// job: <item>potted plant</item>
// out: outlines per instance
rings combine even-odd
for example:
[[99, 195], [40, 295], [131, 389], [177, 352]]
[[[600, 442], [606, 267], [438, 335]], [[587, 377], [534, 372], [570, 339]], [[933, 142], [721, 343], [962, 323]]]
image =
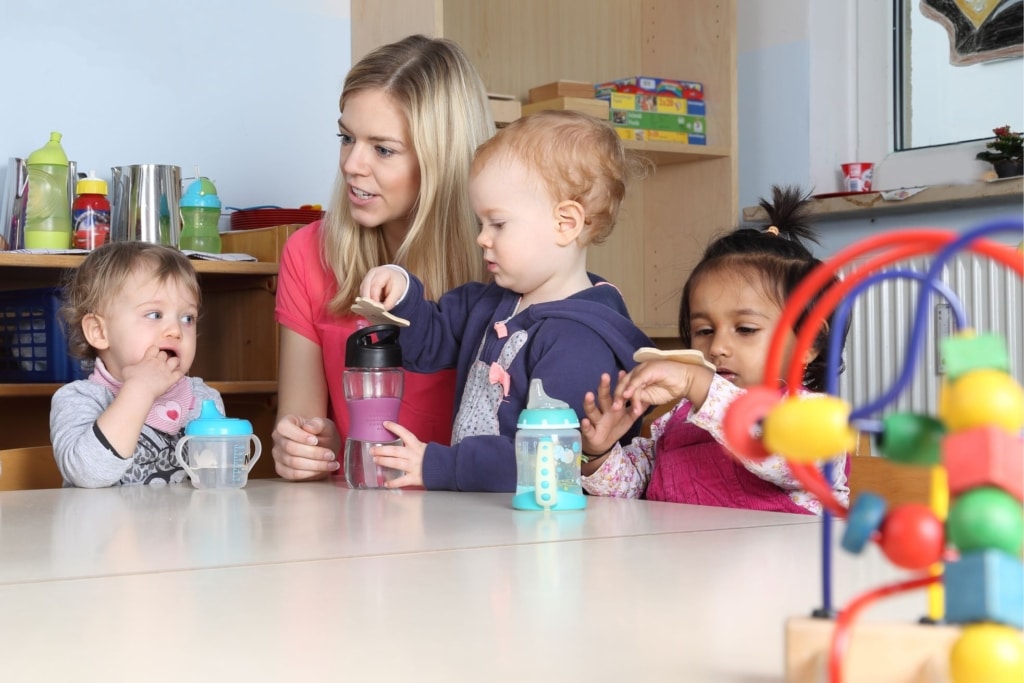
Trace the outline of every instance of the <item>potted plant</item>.
[[987, 150], [978, 153], [975, 158], [991, 163], [998, 177], [1002, 178], [1016, 176], [1024, 174], [1024, 134], [1012, 131], [1009, 125], [993, 128], [995, 138], [986, 143]]

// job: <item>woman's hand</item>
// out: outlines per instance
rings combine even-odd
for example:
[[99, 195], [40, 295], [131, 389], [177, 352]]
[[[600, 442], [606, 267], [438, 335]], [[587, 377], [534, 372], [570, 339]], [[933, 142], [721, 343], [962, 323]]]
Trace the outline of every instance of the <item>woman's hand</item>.
[[375, 464], [401, 471], [403, 475], [384, 483], [386, 488], [398, 488], [412, 486], [423, 486], [422, 467], [426, 445], [418, 440], [413, 433], [394, 422], [383, 421], [383, 427], [401, 439], [403, 445], [379, 446], [373, 447], [372, 452]]
[[323, 478], [328, 473], [337, 471], [341, 465], [337, 462], [337, 456], [340, 446], [340, 439], [333, 421], [323, 418], [306, 419], [296, 415], [285, 415], [278, 422], [272, 434], [273, 443], [272, 452], [277, 474], [286, 480], [301, 481]]

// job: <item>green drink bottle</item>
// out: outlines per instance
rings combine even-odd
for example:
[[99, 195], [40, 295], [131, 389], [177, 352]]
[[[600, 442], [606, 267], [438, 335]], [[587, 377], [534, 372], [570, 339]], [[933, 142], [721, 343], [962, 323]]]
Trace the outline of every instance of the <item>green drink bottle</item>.
[[69, 161], [60, 143], [62, 135], [58, 132], [52, 132], [49, 141], [42, 147], [31, 153], [26, 161], [28, 180], [28, 197], [25, 222], [25, 247], [29, 249], [68, 249], [71, 245], [71, 217], [68, 187]]
[[218, 229], [221, 205], [215, 186], [208, 178], [201, 177], [191, 183], [179, 203], [182, 221], [182, 229], [178, 244], [179, 249], [218, 254], [221, 250], [221, 240]]

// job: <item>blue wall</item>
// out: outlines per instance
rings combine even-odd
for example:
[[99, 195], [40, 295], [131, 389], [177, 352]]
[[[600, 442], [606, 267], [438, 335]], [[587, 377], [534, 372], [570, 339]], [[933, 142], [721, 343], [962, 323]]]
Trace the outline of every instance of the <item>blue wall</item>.
[[215, 181], [224, 204], [232, 206], [326, 204], [337, 166], [337, 104], [343, 79], [350, 65], [351, 25], [347, 0], [324, 2], [317, 0], [249, 0], [244, 4], [189, 0], [155, 3], [132, 0], [96, 0], [92, 2], [4, 1], [0, 14], [0, 40], [5, 57], [0, 124], [0, 175], [5, 175], [8, 157], [24, 157], [47, 141], [51, 130], [62, 132], [65, 151], [82, 172], [95, 168], [98, 176], [110, 180], [110, 166], [147, 163], [180, 165], [184, 177], [194, 176], [194, 165]]
[[807, 133], [809, 125], [809, 43], [795, 42], [738, 54], [739, 166], [739, 195], [741, 207], [757, 205], [759, 197], [767, 195], [772, 184], [794, 184], [806, 186], [809, 178], [809, 138]]

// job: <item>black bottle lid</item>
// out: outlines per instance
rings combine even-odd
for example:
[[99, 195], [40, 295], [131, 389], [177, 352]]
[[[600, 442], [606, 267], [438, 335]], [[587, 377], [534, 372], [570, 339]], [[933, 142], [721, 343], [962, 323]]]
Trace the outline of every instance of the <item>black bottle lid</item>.
[[359, 329], [350, 335], [346, 344], [345, 365], [350, 368], [389, 368], [402, 366], [402, 357], [401, 348], [398, 341], [400, 328], [394, 325], [382, 324]]

